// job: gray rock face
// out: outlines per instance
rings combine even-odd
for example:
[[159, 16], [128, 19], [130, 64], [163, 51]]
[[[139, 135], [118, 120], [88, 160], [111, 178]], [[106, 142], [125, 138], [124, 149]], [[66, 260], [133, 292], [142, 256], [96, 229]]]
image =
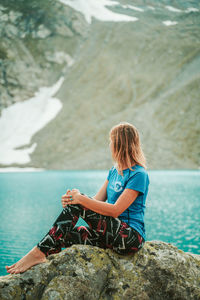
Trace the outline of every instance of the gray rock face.
[[170, 300], [175, 299], [187, 300], [192, 299], [200, 299], [200, 256], [187, 253], [185, 253], [174, 246], [160, 241], [145, 242], [144, 246], [137, 254], [124, 256], [116, 253], [109, 249], [99, 249], [101, 248], [85, 245], [74, 245], [58, 254], [49, 256], [48, 262], [33, 267], [29, 270], [22, 274], [11, 275], [5, 276], [0, 278], [0, 299], [4, 300], [15, 299], [40, 299], [44, 300], [59, 299], [71, 300], [84, 299], [139, 299], [146, 300], [151, 299], [155, 300], [168, 299]]
[[13, 1], [1, 3], [0, 8], [0, 105], [0, 115], [2, 109], [9, 106], [14, 103], [28, 99], [42, 86], [53, 84], [59, 77], [65, 73], [69, 65], [67, 60], [60, 62], [60, 60], [48, 60], [45, 54], [47, 51], [51, 53], [51, 56], [55, 56], [61, 52], [65, 56], [73, 57], [79, 44], [87, 33], [87, 24], [83, 17], [78, 13], [74, 11], [69, 7], [62, 5], [58, 2], [49, 0], [32, 3], [25, 1], [17, 2]]
[[[200, 8], [199, 1], [154, 1], [150, 0], [151, 10], [145, 0], [135, 1], [133, 4], [145, 10], [141, 12], [125, 7], [130, 1], [119, 0], [117, 5], [109, 6], [109, 10], [139, 18], [137, 22], [104, 22], [92, 17], [92, 24], [88, 24], [83, 14], [67, 5], [51, 0], [29, 1], [1, 0], [0, 10], [0, 110], [14, 103], [28, 99], [42, 86], [52, 86], [62, 75], [65, 80], [57, 96], [62, 101], [63, 107], [58, 116], [44, 128], [34, 135], [32, 143], [37, 143], [37, 148], [31, 155], [31, 162], [23, 166], [50, 169], [107, 169], [111, 167], [110, 153], [108, 147], [108, 133], [112, 126], [124, 121], [134, 124], [139, 130], [148, 168], [153, 169], [199, 169], [200, 163], [199, 149], [200, 145], [199, 133], [200, 127], [199, 117], [200, 113], [199, 97], [200, 91], [199, 20]], [[175, 6], [179, 13], [166, 8], [167, 4]], [[163, 25], [165, 21], [177, 24], [172, 26]], [[22, 166], [16, 163], [14, 167]]]

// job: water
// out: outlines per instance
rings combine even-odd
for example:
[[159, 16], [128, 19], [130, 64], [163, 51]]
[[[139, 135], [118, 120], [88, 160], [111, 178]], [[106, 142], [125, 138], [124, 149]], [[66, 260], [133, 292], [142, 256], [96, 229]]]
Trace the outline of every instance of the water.
[[[7, 275], [4, 266], [12, 264], [28, 252], [46, 233], [61, 210], [61, 196], [65, 193], [66, 189], [77, 188], [82, 192], [90, 196], [94, 196], [103, 183], [108, 173], [107, 171], [44, 171], [46, 172], [14, 173], [0, 173], [0, 243], [0, 275]], [[150, 183], [146, 206], [147, 206], [145, 219], [147, 240], [159, 240], [170, 243], [185, 251], [200, 254], [200, 235], [199, 215], [200, 175], [200, 171], [149, 171]]]

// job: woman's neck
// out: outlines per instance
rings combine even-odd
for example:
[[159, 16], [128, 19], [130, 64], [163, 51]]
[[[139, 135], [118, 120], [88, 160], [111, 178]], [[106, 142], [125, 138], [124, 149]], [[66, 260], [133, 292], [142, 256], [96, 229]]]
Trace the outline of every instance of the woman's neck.
[[[125, 170], [129, 168], [127, 165], [120, 166], [122, 167], [122, 170]], [[135, 166], [136, 164], [134, 161], [131, 165], [131, 167]]]

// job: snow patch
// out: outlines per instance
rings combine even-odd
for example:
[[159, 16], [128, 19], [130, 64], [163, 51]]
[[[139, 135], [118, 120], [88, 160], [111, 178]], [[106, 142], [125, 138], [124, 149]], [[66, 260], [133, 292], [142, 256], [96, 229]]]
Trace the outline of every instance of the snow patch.
[[163, 21], [162, 23], [167, 26], [170, 26], [178, 24], [179, 23], [175, 21], [165, 20], [167, 21]]
[[182, 12], [182, 10], [176, 8], [171, 6], [165, 6], [169, 11], [178, 12]]
[[[46, 87], [40, 88], [38, 92], [36, 92], [34, 97], [22, 102], [16, 103], [2, 110], [2, 114], [0, 118], [0, 163], [4, 165], [9, 165], [14, 163], [21, 164], [25, 164], [30, 162], [30, 154], [33, 153], [37, 145], [36, 142], [30, 146], [29, 145], [34, 134], [40, 130], [45, 126], [53, 119], [54, 119], [62, 107], [62, 102], [58, 99], [53, 97], [60, 88], [64, 80], [64, 77], [62, 77], [51, 87]], [[16, 149], [24, 146], [29, 146], [22, 149]]]
[[198, 12], [199, 10], [199, 9], [191, 7], [189, 8], [188, 8], [184, 11], [187, 13], [194, 12]]
[[62, 3], [69, 6], [83, 14], [86, 20], [90, 25], [92, 21], [92, 17], [93, 17], [101, 21], [111, 21], [115, 22], [124, 21], [137, 21], [138, 19], [139, 18], [129, 16], [124, 14], [120, 14], [113, 12], [104, 6], [118, 6], [121, 4], [120, 3], [116, 1], [106, 0], [100, 0], [102, 1], [96, 0], [58, 0]]
[[123, 8], [129, 8], [136, 11], [142, 12], [145, 10], [140, 8], [139, 8], [135, 6], [129, 5], [122, 5]]

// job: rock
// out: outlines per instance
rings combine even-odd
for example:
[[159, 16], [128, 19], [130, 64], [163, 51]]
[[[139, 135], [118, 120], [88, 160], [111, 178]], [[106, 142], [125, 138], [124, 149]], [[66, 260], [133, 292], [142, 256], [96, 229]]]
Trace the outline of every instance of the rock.
[[20, 12], [14, 11], [10, 11], [9, 14], [9, 19], [11, 23], [16, 23], [17, 20], [22, 17], [22, 14]]
[[[34, 95], [37, 90], [43, 86], [51, 86], [74, 62], [73, 55], [77, 50], [82, 42], [83, 38], [80, 33], [81, 31], [85, 32], [88, 25], [83, 16], [73, 10], [69, 7], [58, 2], [50, 0], [41, 1], [37, 3], [32, 3], [24, 0], [16, 3], [11, 1], [3, 4], [6, 6], [0, 5], [0, 37], [1, 41], [0, 46], [0, 117], [2, 109], [7, 107], [17, 102], [26, 100]], [[77, 32], [73, 24], [77, 22]], [[49, 57], [44, 54], [50, 52]]]
[[200, 299], [200, 256], [185, 253], [174, 246], [160, 241], [151, 241], [145, 243], [144, 247], [134, 255], [120, 255], [109, 249], [103, 249], [87, 245], [74, 245], [58, 254], [49, 256], [47, 263], [38, 265], [33, 267], [29, 270], [22, 274], [10, 275], [0, 277], [0, 299], [4, 300], [15, 299], [40, 299], [44, 300], [59, 299], [89, 299], [93, 300], [100, 299], [141, 299], [166, 300], [179, 299], [183, 300], [196, 299]]
[[65, 25], [67, 24], [56, 24], [56, 32], [60, 35], [66, 37], [72, 37], [74, 34], [73, 33], [68, 26]]
[[8, 24], [5, 28], [5, 32], [8, 37], [11, 38], [9, 37], [17, 36], [18, 32], [18, 31], [17, 27], [11, 24]]
[[37, 28], [39, 29], [35, 32], [35, 36], [32, 37], [37, 38], [39, 38], [44, 39], [48, 37], [49, 35], [50, 37], [51, 31], [42, 24]]
[[9, 20], [8, 15], [7, 14], [3, 14], [1, 13], [0, 17], [1, 15], [1, 22], [5, 22]]
[[57, 63], [58, 64], [62, 64], [67, 63], [68, 67], [69, 66], [73, 65], [74, 61], [72, 57], [68, 54], [60, 51], [61, 52], [49, 53], [51, 52], [46, 52], [45, 55], [46, 59], [51, 62]]

